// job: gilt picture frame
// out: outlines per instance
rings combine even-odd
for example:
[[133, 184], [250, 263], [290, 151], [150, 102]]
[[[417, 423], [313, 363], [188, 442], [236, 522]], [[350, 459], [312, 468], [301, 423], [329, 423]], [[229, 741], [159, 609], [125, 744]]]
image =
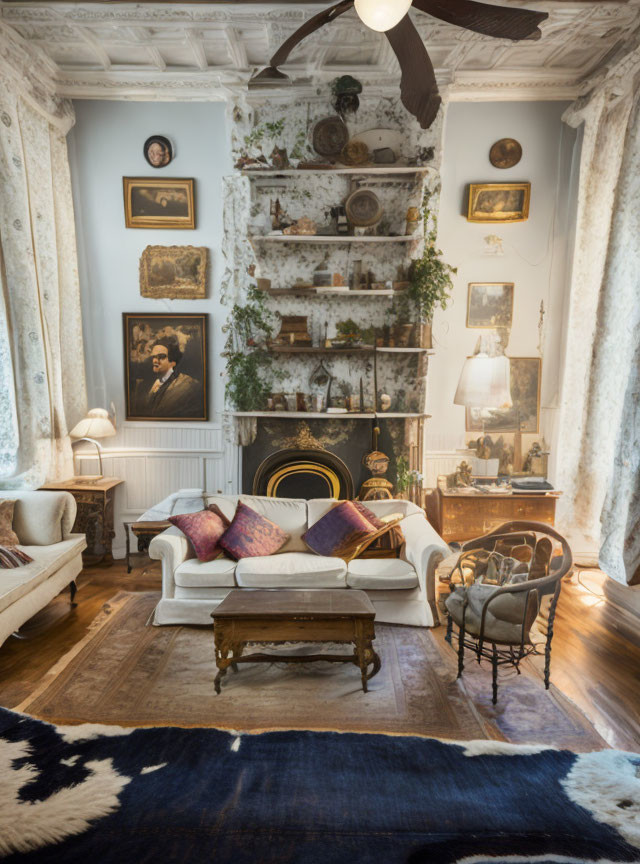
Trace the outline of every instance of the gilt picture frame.
[[207, 247], [181, 246], [147, 246], [141, 255], [139, 267], [140, 293], [142, 297], [177, 299], [206, 299], [206, 281], [209, 251]]
[[486, 433], [518, 431], [518, 425], [523, 433], [539, 433], [541, 374], [542, 361], [540, 357], [510, 357], [510, 385], [512, 406], [503, 408], [466, 408], [466, 432], [482, 432], [483, 426]]
[[123, 177], [123, 187], [126, 228], [183, 229], [195, 229], [195, 203], [194, 182], [193, 178], [175, 178], [167, 179], [143, 177]]
[[208, 374], [207, 351], [208, 313], [164, 313], [123, 313], [123, 326], [126, 420], [173, 421], [206, 421], [208, 417]]
[[518, 182], [516, 183], [499, 183], [469, 184], [468, 191], [467, 220], [471, 222], [482, 223], [511, 223], [524, 221], [528, 220], [531, 191], [531, 182]]
[[468, 284], [467, 318], [466, 327], [473, 329], [490, 329], [511, 328], [513, 319], [514, 295], [514, 283], [500, 282], [476, 282]]

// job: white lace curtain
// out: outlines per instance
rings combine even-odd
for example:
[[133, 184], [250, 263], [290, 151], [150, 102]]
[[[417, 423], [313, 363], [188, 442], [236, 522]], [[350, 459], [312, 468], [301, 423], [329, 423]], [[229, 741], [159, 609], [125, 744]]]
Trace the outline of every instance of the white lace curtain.
[[0, 72], [0, 245], [2, 256], [2, 293], [0, 309], [0, 488], [36, 487], [46, 481], [73, 475], [69, 431], [87, 409], [75, 231], [66, 139], [73, 118], [68, 109], [64, 118], [50, 116], [30, 98], [18, 92]]
[[571, 126], [583, 126], [577, 220], [568, 316], [565, 363], [558, 447], [558, 486], [565, 492], [558, 505], [558, 521], [570, 540], [579, 563], [599, 563], [608, 575], [621, 582], [638, 581], [640, 574], [640, 378], [640, 126], [639, 90], [640, 56], [634, 69], [602, 85], [590, 98], [571, 106], [564, 118]]

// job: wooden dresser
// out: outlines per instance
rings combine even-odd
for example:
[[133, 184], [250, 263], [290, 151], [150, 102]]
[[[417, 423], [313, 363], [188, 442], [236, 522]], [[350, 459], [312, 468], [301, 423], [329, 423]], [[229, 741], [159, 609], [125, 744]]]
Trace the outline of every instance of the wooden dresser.
[[456, 490], [442, 490], [437, 488], [428, 496], [425, 507], [429, 521], [446, 542], [457, 541], [461, 542], [481, 536], [504, 522], [515, 520], [535, 521], [554, 525], [556, 502], [561, 493], [556, 491], [544, 494], [497, 494], [477, 492], [473, 493], [460, 492]]

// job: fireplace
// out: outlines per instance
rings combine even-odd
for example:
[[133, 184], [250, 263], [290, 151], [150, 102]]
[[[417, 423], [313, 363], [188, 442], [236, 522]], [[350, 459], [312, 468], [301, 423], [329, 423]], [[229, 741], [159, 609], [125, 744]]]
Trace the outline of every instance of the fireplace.
[[262, 461], [254, 476], [252, 492], [257, 495], [265, 495], [270, 497], [351, 499], [354, 495], [353, 479], [348, 467], [341, 458], [325, 450], [317, 449], [287, 448], [271, 454]]
[[390, 460], [385, 477], [395, 485], [398, 456], [405, 456], [411, 468], [419, 468], [423, 419], [386, 417], [360, 419], [345, 417], [326, 419], [272, 416], [257, 417], [251, 433], [242, 441], [242, 489], [245, 494], [255, 494], [275, 497], [316, 498], [330, 497], [344, 499], [358, 497], [365, 481], [371, 482], [371, 470], [363, 458], [373, 450], [381, 450]]

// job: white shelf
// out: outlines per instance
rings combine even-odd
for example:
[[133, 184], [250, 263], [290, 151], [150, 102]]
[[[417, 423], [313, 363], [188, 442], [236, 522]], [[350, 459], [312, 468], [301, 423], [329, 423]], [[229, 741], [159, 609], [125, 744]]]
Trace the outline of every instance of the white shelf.
[[391, 297], [405, 294], [407, 289], [392, 290], [394, 289], [383, 289], [375, 290], [371, 289], [345, 290], [337, 291], [317, 289], [317, 288], [306, 289], [302, 288], [298, 289], [269, 289], [263, 293], [273, 297], [299, 297], [315, 299], [320, 298], [324, 299], [328, 297], [345, 297], [349, 298], [354, 297], [373, 297], [377, 296], [386, 297]]
[[413, 175], [425, 174], [435, 169], [429, 166], [397, 166], [392, 165], [384, 166], [340, 166], [324, 169], [298, 169], [290, 168], [278, 170], [272, 169], [241, 170], [242, 175], [256, 178], [267, 177], [298, 177], [306, 175], [316, 176], [321, 175], [370, 175], [374, 176]]
[[431, 415], [423, 413], [379, 412], [377, 414], [371, 413], [330, 413], [282, 411], [257, 411], [253, 412], [231, 412], [232, 416], [240, 418], [245, 417], [255, 417], [297, 419], [342, 419], [346, 420], [359, 419], [382, 419], [386, 418], [393, 419], [424, 418], [429, 418]]
[[404, 243], [421, 239], [419, 234], [412, 235], [388, 236], [313, 235], [253, 235], [248, 238], [251, 242], [264, 242], [324, 244], [329, 243], [349, 244], [358, 243]]

